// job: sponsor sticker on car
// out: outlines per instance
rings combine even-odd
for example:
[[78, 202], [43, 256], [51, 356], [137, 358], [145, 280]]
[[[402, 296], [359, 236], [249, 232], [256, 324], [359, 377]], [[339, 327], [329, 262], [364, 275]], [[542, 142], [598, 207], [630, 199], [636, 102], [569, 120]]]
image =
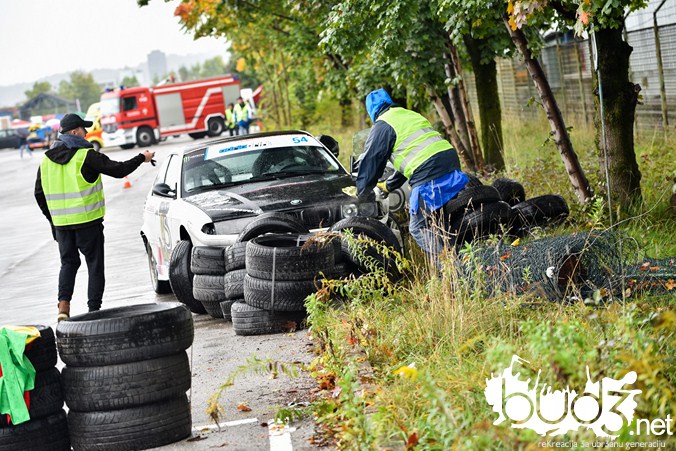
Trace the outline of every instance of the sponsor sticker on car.
[[265, 148], [277, 148], [299, 146], [323, 147], [314, 137], [303, 135], [282, 135], [280, 136], [267, 137], [256, 139], [250, 139], [239, 142], [231, 142], [210, 146], [205, 150], [204, 157], [205, 160], [213, 159], [221, 157], [225, 154], [231, 155], [238, 153], [242, 153], [253, 150]]

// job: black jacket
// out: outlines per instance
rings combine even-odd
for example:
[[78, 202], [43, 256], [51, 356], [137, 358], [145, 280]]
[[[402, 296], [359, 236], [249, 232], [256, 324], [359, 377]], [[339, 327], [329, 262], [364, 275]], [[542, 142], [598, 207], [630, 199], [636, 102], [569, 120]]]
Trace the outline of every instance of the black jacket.
[[[92, 183], [102, 174], [117, 178], [122, 178], [130, 174], [145, 161], [144, 155], [140, 154], [124, 162], [120, 162], [109, 159], [105, 154], [89, 149], [80, 173], [86, 181]], [[45, 154], [44, 158], [49, 158], [52, 162], [60, 164], [67, 164], [79, 149], [91, 147], [90, 142], [72, 135], [61, 135]], [[38, 169], [34, 192], [37, 203], [45, 216], [53, 227], [51, 218], [42, 186], [40, 169]], [[61, 229], [74, 229], [83, 228], [103, 221], [103, 217], [86, 223], [66, 226], [57, 226]]]

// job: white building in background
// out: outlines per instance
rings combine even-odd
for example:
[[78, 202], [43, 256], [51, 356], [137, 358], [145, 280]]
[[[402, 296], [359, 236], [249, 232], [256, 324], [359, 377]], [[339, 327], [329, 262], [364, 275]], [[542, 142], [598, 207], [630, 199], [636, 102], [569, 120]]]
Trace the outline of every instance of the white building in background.
[[153, 80], [163, 78], [167, 73], [167, 61], [165, 53], [159, 50], [154, 50], [149, 53], [147, 58], [148, 70], [148, 80], [151, 84]]

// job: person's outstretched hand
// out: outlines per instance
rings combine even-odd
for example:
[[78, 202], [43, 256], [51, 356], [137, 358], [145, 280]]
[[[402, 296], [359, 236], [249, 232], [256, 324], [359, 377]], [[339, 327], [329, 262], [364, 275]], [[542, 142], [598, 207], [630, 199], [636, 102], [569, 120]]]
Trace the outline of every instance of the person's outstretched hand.
[[153, 160], [155, 153], [147, 150], [144, 150], [142, 154], [143, 154], [145, 158], [145, 162], [150, 162]]

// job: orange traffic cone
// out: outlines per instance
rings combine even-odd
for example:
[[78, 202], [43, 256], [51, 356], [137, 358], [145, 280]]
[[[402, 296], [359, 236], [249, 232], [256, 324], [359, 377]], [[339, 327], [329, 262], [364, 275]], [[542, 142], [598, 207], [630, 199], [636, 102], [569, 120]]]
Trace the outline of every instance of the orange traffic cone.
[[132, 185], [129, 179], [125, 175], [124, 180], [123, 188], [131, 188], [132, 186]]

